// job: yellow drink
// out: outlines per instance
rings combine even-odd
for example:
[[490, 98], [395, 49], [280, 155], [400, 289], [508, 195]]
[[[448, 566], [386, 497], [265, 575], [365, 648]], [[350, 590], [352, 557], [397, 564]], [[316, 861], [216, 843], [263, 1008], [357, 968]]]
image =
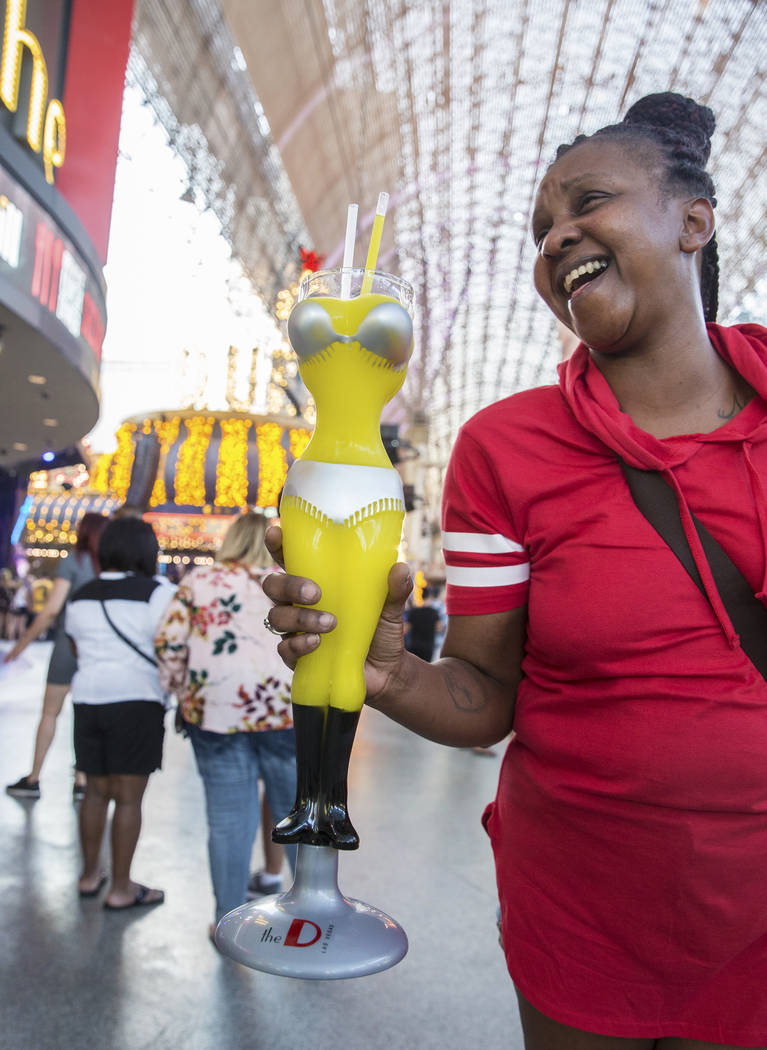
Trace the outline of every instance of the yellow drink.
[[374, 511], [354, 526], [327, 521], [320, 522], [312, 511], [302, 508], [294, 498], [288, 498], [281, 509], [284, 535], [291, 538], [285, 545], [286, 568], [289, 572], [313, 578], [322, 588], [321, 607], [337, 616], [338, 625], [332, 633], [323, 637], [319, 648], [299, 660], [293, 679], [292, 695], [294, 703], [326, 707], [330, 705], [349, 711], [361, 709], [365, 698], [363, 665], [386, 596], [388, 571], [396, 560], [404, 513], [400, 510]]
[[[316, 399], [317, 417], [315, 432], [300, 461], [291, 470], [280, 507], [286, 570], [315, 580], [322, 589], [321, 607], [337, 616], [338, 627], [323, 638], [318, 649], [299, 660], [293, 680], [293, 702], [302, 705], [360, 710], [365, 698], [363, 665], [386, 594], [388, 570], [396, 560], [404, 513], [399, 477], [389, 460], [380, 435], [380, 412], [405, 381], [406, 361], [393, 347], [412, 338], [408, 314], [391, 295], [364, 293], [355, 298], [312, 297], [296, 307], [295, 316], [305, 304], [303, 332], [299, 320], [291, 329], [291, 338], [299, 355], [301, 377]], [[402, 327], [392, 340], [392, 325]]]

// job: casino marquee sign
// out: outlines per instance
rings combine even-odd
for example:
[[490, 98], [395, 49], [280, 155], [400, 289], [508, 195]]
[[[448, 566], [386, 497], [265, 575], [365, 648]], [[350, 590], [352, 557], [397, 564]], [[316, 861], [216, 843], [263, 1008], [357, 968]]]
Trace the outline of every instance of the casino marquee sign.
[[3, 342], [0, 382], [13, 387], [18, 395], [0, 422], [0, 471], [41, 454], [44, 449], [68, 447], [90, 429], [98, 418], [99, 370], [106, 325], [106, 289], [103, 272], [108, 243], [125, 69], [129, 50], [133, 0], [0, 0], [0, 332]]
[[104, 337], [106, 312], [103, 285], [88, 262], [52, 215], [42, 207], [0, 166], [0, 276], [8, 286], [16, 305], [26, 304], [38, 327], [56, 344], [64, 343], [84, 371], [96, 382]]
[[[27, 144], [32, 151], [42, 154], [46, 182], [54, 184], [54, 168], [60, 168], [64, 161], [66, 142], [66, 122], [63, 105], [60, 99], [48, 97], [49, 80], [47, 63], [39, 40], [26, 25], [27, 0], [6, 0], [2, 50], [0, 57], [0, 100], [9, 111], [17, 115], [16, 127], [23, 126]], [[23, 61], [25, 57], [29, 58], [25, 77]]]

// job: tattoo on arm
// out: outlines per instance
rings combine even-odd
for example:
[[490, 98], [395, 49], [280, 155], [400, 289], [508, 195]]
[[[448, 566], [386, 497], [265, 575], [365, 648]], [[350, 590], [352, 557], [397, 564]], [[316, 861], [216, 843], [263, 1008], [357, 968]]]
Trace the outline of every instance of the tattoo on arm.
[[442, 673], [448, 693], [456, 709], [467, 712], [479, 712], [486, 706], [487, 700], [484, 690], [479, 683], [472, 682], [464, 676], [459, 676], [450, 668], [445, 668]]

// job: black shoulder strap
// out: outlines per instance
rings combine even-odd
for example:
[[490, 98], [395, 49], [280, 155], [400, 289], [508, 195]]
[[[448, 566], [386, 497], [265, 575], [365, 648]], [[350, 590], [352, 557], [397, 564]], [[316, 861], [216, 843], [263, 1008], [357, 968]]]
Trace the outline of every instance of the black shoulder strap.
[[[690, 512], [722, 601], [735, 630], [739, 635], [742, 649], [763, 677], [767, 680], [767, 608], [755, 596], [749, 584], [719, 544], [698, 519]], [[635, 468], [619, 460], [636, 506], [677, 557], [702, 593], [706, 593], [685, 535], [675, 493], [659, 472]]]
[[100, 603], [106, 619], [109, 625], [117, 636], [126, 644], [145, 660], [154, 666], [158, 666], [157, 661], [144, 652], [117, 627], [110, 617], [107, 610], [105, 602], [101, 599]]

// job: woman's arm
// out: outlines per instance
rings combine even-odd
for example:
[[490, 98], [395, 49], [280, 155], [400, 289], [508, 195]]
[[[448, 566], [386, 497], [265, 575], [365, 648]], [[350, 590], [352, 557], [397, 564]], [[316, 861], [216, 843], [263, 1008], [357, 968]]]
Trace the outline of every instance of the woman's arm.
[[72, 584], [68, 579], [57, 578], [54, 583], [43, 607], [13, 647], [6, 655], [3, 662], [7, 663], [17, 658], [29, 644], [46, 631], [56, 618], [63, 607]]
[[[512, 727], [516, 689], [520, 680], [526, 628], [526, 608], [490, 615], [450, 617], [441, 660], [429, 665], [404, 649], [403, 611], [413, 583], [406, 564], [396, 564], [389, 574], [389, 591], [365, 665], [367, 703], [417, 733], [435, 741], [456, 746], [488, 745], [505, 737]], [[264, 581], [264, 591], [276, 604], [268, 616], [273, 628], [289, 634], [277, 647], [287, 666], [294, 667], [298, 658], [321, 644], [321, 636], [335, 627], [335, 617], [318, 609], [299, 606], [298, 602], [313, 606], [322, 600], [319, 587], [310, 580], [285, 574], [275, 574]], [[276, 561], [281, 561], [281, 534], [275, 526], [266, 533], [266, 541]]]
[[383, 689], [367, 699], [368, 704], [420, 735], [444, 744], [463, 747], [492, 745], [507, 736], [512, 730], [517, 686], [522, 677], [521, 668], [526, 632], [527, 606], [509, 612], [487, 615], [449, 617], [447, 634], [442, 649], [442, 657], [434, 663], [428, 663], [409, 653], [404, 653], [398, 670], [393, 671]]
[[188, 658], [188, 640], [191, 629], [191, 581], [188, 577], [178, 588], [170, 601], [160, 622], [154, 637], [154, 648], [158, 663], [158, 672], [163, 689], [177, 694], [182, 691], [186, 681]]

